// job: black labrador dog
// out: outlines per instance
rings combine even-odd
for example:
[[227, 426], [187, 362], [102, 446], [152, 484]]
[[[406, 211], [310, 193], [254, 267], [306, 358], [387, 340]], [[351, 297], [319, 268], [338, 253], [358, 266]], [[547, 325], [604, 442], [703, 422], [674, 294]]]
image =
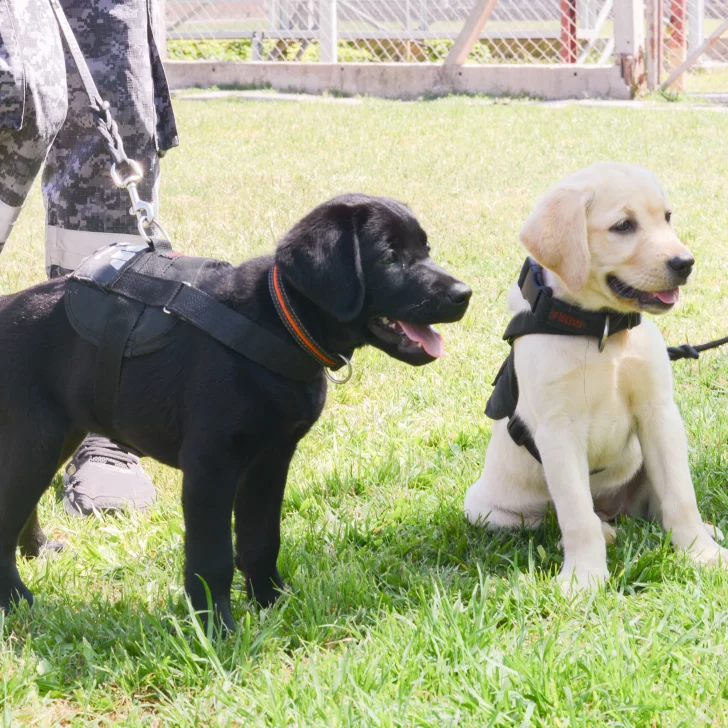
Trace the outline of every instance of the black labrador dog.
[[[262, 605], [272, 604], [285, 585], [276, 567], [280, 544], [280, 512], [289, 465], [298, 443], [319, 417], [325, 402], [326, 380], [323, 369], [310, 381], [293, 381], [252, 362], [186, 322], [174, 326], [171, 343], [157, 352], [123, 361], [112, 431], [102, 425], [94, 404], [94, 375], [98, 349], [73, 331], [63, 304], [65, 281], [62, 277], [0, 299], [0, 608], [5, 609], [20, 598], [33, 600], [16, 567], [16, 546], [27, 556], [36, 556], [47, 542], [37, 521], [36, 506], [60, 465], [68, 458], [89, 431], [106, 435], [183, 472], [183, 505], [186, 530], [185, 586], [195, 610], [207, 610], [205, 580], [217, 615], [228, 629], [235, 629], [230, 607], [230, 589], [235, 564], [243, 571], [248, 591]], [[406, 206], [387, 198], [345, 194], [319, 206], [296, 224], [281, 240], [274, 255], [257, 258], [238, 266], [221, 268], [196, 285], [282, 339], [291, 337], [273, 303], [267, 279], [274, 262], [289, 292], [289, 304], [321, 349], [350, 357], [356, 348], [369, 344], [410, 365], [425, 365], [442, 353], [442, 341], [429, 324], [461, 320], [472, 292], [430, 259], [427, 235]], [[236, 555], [234, 560], [231, 521], [235, 513]]]

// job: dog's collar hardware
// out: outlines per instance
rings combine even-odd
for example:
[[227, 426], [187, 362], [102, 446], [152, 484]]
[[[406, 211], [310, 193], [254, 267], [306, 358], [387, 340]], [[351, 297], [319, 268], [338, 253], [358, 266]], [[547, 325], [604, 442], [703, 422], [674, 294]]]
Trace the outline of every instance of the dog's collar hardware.
[[[299, 347], [317, 362], [323, 368], [328, 379], [335, 384], [343, 384], [349, 381], [352, 375], [352, 365], [348, 358], [339, 353], [331, 354], [318, 344], [305, 327], [293, 308], [285, 288], [278, 266], [274, 263], [269, 272], [269, 290], [276, 310], [281, 320], [292, 337]], [[330, 375], [330, 370], [335, 371], [343, 367], [347, 367], [347, 372], [343, 379], [338, 379]]]
[[342, 354], [338, 354], [343, 363], [346, 368], [345, 376], [341, 379], [338, 379], [333, 376], [330, 369], [326, 368], [324, 371], [327, 378], [330, 381], [335, 384], [345, 384], [351, 379], [353, 372], [353, 368], [349, 359]]
[[[509, 330], [510, 324], [504, 337], [510, 340], [518, 335], [524, 335], [528, 333], [545, 333], [592, 336], [599, 340], [599, 352], [603, 350], [608, 337], [626, 329], [631, 329], [641, 323], [641, 313], [621, 313], [613, 310], [599, 311], [590, 311], [554, 297], [552, 289], [545, 284], [543, 268], [529, 257], [525, 261], [518, 280], [519, 287], [524, 298], [529, 304], [538, 330], [526, 330], [519, 334]], [[520, 317], [520, 313], [511, 323]]]
[[601, 354], [606, 346], [606, 341], [610, 334], [610, 316], [608, 313], [605, 318], [605, 323], [604, 330], [602, 336], [600, 340], [598, 349]]
[[[604, 350], [608, 338], [616, 333], [640, 325], [641, 314], [624, 314], [614, 311], [589, 311], [555, 298], [552, 289], [545, 284], [542, 267], [530, 258], [526, 258], [517, 283], [524, 298], [530, 304], [531, 310], [518, 313], [509, 323], [503, 337], [512, 346], [516, 338], [531, 334], [590, 336], [597, 339], [599, 353]], [[495, 420], [508, 418], [507, 431], [516, 445], [525, 447], [539, 463], [541, 458], [535, 442], [526, 424], [516, 413], [519, 391], [515, 368], [514, 351], [512, 347], [509, 355], [501, 367], [493, 383], [494, 389], [487, 403], [485, 412], [488, 417]], [[589, 474], [593, 475], [602, 471], [598, 470]]]

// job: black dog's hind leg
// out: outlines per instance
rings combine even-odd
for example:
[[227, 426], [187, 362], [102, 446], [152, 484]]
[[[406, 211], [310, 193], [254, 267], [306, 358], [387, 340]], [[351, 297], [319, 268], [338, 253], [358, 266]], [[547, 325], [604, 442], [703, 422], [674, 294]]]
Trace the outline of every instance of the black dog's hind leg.
[[26, 558], [34, 558], [40, 555], [42, 551], [46, 550], [51, 551], [60, 551], [63, 547], [61, 543], [56, 541], [50, 541], [45, 535], [40, 525], [36, 506], [23, 527], [18, 539], [18, 545], [22, 556]]
[[6, 610], [22, 597], [32, 603], [32, 594], [21, 580], [16, 564], [16, 550], [21, 532], [27, 527], [26, 535], [35, 539], [34, 543], [26, 542], [26, 546], [34, 548], [45, 538], [33, 514], [40, 497], [49, 485], [56, 471], [64, 447], [65, 425], [62, 421], [48, 418], [44, 421], [30, 420], [42, 408], [40, 404], [22, 415], [28, 425], [24, 428], [18, 417], [8, 417], [0, 428], [0, 609]]
[[277, 442], [261, 449], [243, 475], [238, 486], [235, 503], [235, 524], [237, 557], [236, 562], [245, 577], [248, 594], [263, 606], [271, 605], [278, 597], [285, 584], [277, 568], [277, 561], [281, 544], [280, 531], [281, 508], [290, 462], [299, 441], [287, 442]]
[[[26, 558], [34, 558], [39, 556], [43, 551], [52, 552], [60, 551], [64, 548], [61, 542], [47, 539], [41, 527], [38, 516], [38, 510], [36, 505], [18, 537], [18, 545], [22, 556]], [[76, 449], [85, 436], [85, 432], [75, 431], [66, 438], [63, 446], [57, 467], [63, 464]]]

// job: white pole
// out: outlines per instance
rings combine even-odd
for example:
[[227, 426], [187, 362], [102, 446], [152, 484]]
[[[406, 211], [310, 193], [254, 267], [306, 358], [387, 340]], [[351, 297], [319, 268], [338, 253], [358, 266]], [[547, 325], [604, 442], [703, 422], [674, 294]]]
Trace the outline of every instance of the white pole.
[[337, 0], [319, 0], [320, 16], [320, 61], [323, 63], [337, 63], [338, 57], [337, 28]]
[[429, 29], [428, 10], [428, 0], [420, 0], [420, 31], [426, 31]]
[[638, 58], [644, 48], [644, 8], [642, 0], [614, 0], [614, 26], [615, 52], [619, 55], [630, 55]]
[[614, 50], [616, 61], [621, 67], [623, 77], [628, 86], [635, 88], [639, 86], [643, 76], [643, 65], [645, 37], [644, 27], [645, 15], [645, 9], [643, 0], [615, 0], [613, 9], [614, 21]]
[[691, 51], [697, 48], [703, 43], [704, 37], [705, 0], [688, 0], [687, 12], [688, 16], [688, 49]]
[[583, 16], [584, 28], [590, 30], [596, 29], [597, 20], [598, 14], [595, 0], [584, 0], [583, 5]]

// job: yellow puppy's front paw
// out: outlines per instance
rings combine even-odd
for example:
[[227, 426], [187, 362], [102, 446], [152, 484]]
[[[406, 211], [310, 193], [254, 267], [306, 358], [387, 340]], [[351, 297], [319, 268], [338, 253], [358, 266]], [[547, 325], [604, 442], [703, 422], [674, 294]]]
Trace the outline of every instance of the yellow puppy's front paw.
[[613, 526], [606, 522], [602, 522], [601, 527], [604, 538], [607, 545], [614, 544], [617, 538], [617, 531]]
[[711, 539], [713, 539], [716, 541], [723, 541], [725, 538], [723, 533], [718, 527], [714, 525], [709, 522], [704, 522], [704, 525]]
[[588, 590], [596, 590], [607, 581], [609, 577], [609, 573], [606, 565], [601, 566], [573, 565], [565, 564], [557, 578], [564, 595], [571, 595]]
[[714, 542], [703, 544], [695, 544], [688, 549], [688, 554], [693, 563], [719, 566], [724, 569], [728, 569], [728, 549], [722, 547]]

